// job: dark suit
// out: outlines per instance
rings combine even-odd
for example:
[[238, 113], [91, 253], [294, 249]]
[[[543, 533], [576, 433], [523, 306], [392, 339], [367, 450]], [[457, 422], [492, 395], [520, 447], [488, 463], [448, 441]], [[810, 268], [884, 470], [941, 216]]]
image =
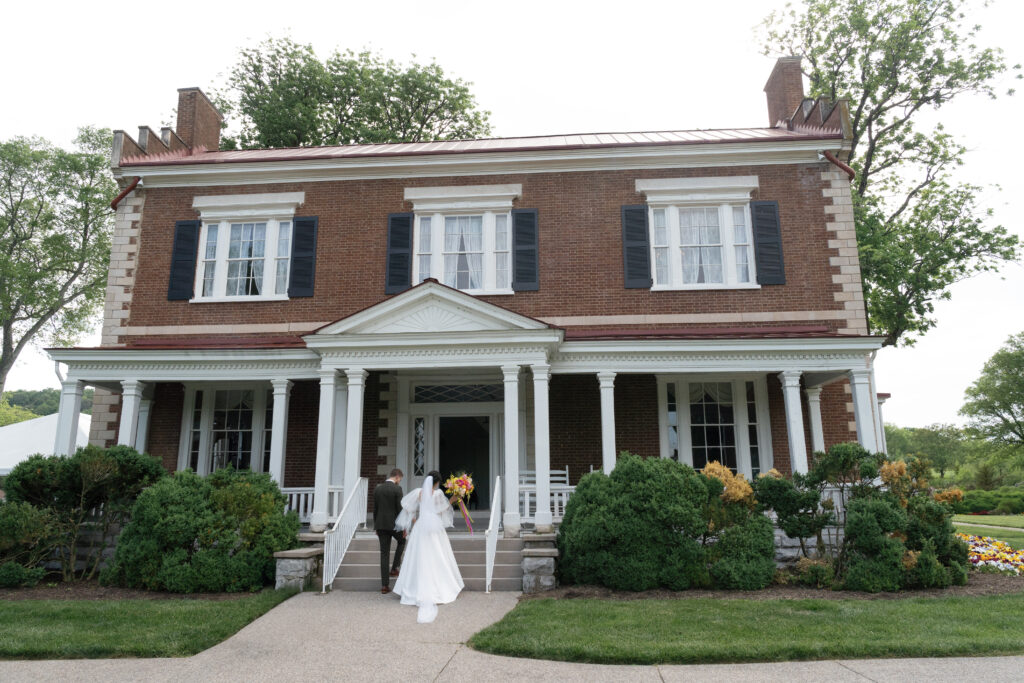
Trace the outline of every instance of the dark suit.
[[375, 487], [373, 496], [374, 504], [374, 526], [380, 542], [382, 587], [388, 587], [390, 579], [388, 566], [392, 538], [396, 540], [397, 544], [394, 561], [390, 570], [397, 570], [400, 566], [406, 542], [404, 533], [395, 529], [395, 522], [401, 510], [401, 503], [403, 492], [400, 486], [389, 479]]

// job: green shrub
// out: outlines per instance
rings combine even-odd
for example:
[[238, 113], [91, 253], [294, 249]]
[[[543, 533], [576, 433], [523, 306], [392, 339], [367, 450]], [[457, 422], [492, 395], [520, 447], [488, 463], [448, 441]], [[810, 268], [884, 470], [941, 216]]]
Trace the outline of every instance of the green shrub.
[[951, 520], [951, 511], [948, 505], [937, 502], [927, 496], [917, 496], [910, 499], [907, 509], [906, 545], [909, 550], [922, 551], [929, 545], [937, 560], [944, 566], [949, 566], [952, 561], [966, 566], [968, 560], [968, 545], [955, 536], [956, 531]]
[[793, 572], [796, 582], [802, 585], [818, 588], [829, 588], [833, 585], [834, 571], [831, 563], [826, 559], [814, 559], [803, 557], [796, 562]]
[[766, 587], [772, 582], [776, 568], [774, 558], [775, 553], [774, 530], [771, 521], [762, 514], [753, 514], [741, 523], [725, 529], [711, 551], [715, 559], [710, 568], [710, 574], [716, 586], [721, 588], [743, 590], [758, 590]]
[[26, 568], [16, 562], [10, 561], [0, 563], [0, 588], [13, 588], [25, 586], [30, 587], [35, 586], [45, 575], [45, 569], [36, 567]]
[[132, 512], [131, 520], [121, 534], [113, 562], [101, 576], [101, 582], [157, 590], [188, 593], [195, 592], [256, 590], [273, 580], [275, 567], [272, 553], [296, 546], [299, 521], [295, 512], [284, 514], [286, 499], [268, 475], [246, 471], [221, 470], [203, 479], [188, 470], [162, 480], [141, 494]]
[[963, 501], [957, 503], [953, 506], [955, 511], [962, 514], [985, 512], [996, 512], [1000, 514], [1019, 514], [1024, 513], [1024, 488], [1012, 486], [1005, 486], [994, 490], [983, 490], [979, 489], [969, 490], [965, 492]]
[[940, 562], [933, 543], [931, 539], [926, 539], [922, 550], [918, 553], [914, 566], [908, 569], [905, 585], [913, 587], [928, 588], [946, 588], [952, 583], [951, 571]]
[[562, 580], [567, 583], [602, 585], [621, 590], [643, 590], [662, 587], [678, 590], [708, 584], [704, 549], [700, 541], [707, 530], [706, 510], [709, 502], [709, 481], [686, 466], [665, 459], [643, 459], [623, 452], [610, 476], [599, 471], [583, 476], [568, 504], [557, 538], [561, 554], [559, 569]]
[[822, 486], [820, 482], [814, 482], [808, 477], [795, 473], [792, 478], [769, 476], [759, 477], [754, 483], [755, 496], [760, 509], [774, 511], [776, 515], [776, 522], [781, 530], [791, 538], [800, 539], [802, 556], [809, 557], [806, 539], [811, 538], [821, 540], [821, 532], [828, 526], [835, 523], [835, 518], [833, 513], [820, 507], [822, 496]]
[[0, 563], [7, 562], [16, 563], [26, 568], [33, 568], [52, 554], [58, 541], [55, 531], [55, 517], [51, 510], [37, 508], [27, 503], [17, 502], [0, 502]]
[[903, 583], [905, 545], [895, 534], [903, 532], [907, 524], [907, 515], [897, 503], [888, 498], [878, 497], [874, 498], [857, 498], [847, 503], [845, 534], [841, 563], [845, 570], [843, 574], [843, 587], [847, 590], [874, 592], [899, 590]]

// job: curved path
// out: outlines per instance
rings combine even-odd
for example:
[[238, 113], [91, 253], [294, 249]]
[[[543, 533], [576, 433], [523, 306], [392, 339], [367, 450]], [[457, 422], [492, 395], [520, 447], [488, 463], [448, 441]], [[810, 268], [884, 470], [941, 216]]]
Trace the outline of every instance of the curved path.
[[336, 591], [325, 596], [307, 592], [285, 602], [222, 643], [193, 657], [180, 659], [62, 660], [46, 661], [0, 661], [0, 681], [172, 681], [222, 681], [338, 680], [353, 681], [587, 681], [787, 681], [810, 680], [847, 681], [966, 680], [981, 677], [987, 680], [1015, 680], [1024, 669], [1024, 656], [976, 658], [828, 661], [761, 664], [674, 666], [606, 666], [507, 658], [483, 654], [467, 648], [464, 642], [477, 630], [499, 619], [515, 605], [518, 593], [463, 593], [453, 605], [440, 606], [437, 621], [429, 626], [416, 624], [416, 608], [400, 606], [396, 596]]

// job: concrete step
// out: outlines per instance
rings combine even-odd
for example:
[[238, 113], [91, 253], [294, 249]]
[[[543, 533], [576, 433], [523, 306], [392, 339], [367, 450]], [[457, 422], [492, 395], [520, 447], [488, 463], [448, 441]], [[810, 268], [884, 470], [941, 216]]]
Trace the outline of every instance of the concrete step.
[[[339, 568], [338, 579], [374, 578], [379, 582], [380, 576], [380, 565], [343, 565]], [[521, 578], [523, 574], [521, 565], [515, 564], [499, 565], [495, 564], [493, 576], [497, 578]], [[460, 565], [459, 570], [464, 580], [472, 578], [482, 578], [486, 576], [486, 564], [471, 564], [469, 565]]]
[[[366, 564], [379, 565], [380, 557], [379, 549], [371, 550], [349, 550], [344, 557], [343, 564]], [[456, 562], [461, 566], [465, 564], [484, 564], [486, 560], [486, 550], [481, 550], [454, 551]], [[522, 551], [507, 551], [499, 550], [495, 555], [495, 564], [519, 564], [522, 556]], [[389, 559], [393, 560], [395, 553], [393, 545]]]
[[[453, 551], [484, 551], [486, 547], [483, 535], [473, 537], [457, 537], [449, 536]], [[361, 538], [357, 536], [349, 545], [348, 552], [369, 551], [379, 552], [379, 541], [375, 536], [371, 538]], [[524, 542], [520, 539], [498, 539], [497, 546], [497, 551], [520, 551], [525, 547]]]
[[[372, 578], [356, 578], [336, 579], [332, 587], [337, 590], [375, 592], [380, 590], [380, 578], [377, 576]], [[521, 578], [492, 578], [492, 591], [521, 591], [523, 586]], [[468, 578], [464, 577], [465, 591], [485, 591], [485, 578]]]

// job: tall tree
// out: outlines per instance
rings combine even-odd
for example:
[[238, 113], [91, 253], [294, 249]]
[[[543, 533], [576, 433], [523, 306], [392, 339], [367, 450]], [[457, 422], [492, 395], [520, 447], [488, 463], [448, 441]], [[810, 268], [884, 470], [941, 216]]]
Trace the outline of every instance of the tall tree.
[[955, 181], [952, 173], [962, 162], [966, 149], [939, 125], [929, 126], [924, 119], [954, 99], [971, 94], [995, 97], [998, 79], [1009, 71], [1000, 49], [977, 46], [979, 27], [965, 25], [965, 0], [804, 0], [800, 8], [772, 14], [765, 21], [765, 53], [802, 56], [812, 95], [850, 101], [852, 134], [849, 162], [858, 173], [853, 183], [856, 223], [869, 324], [874, 334], [884, 335], [886, 345], [908, 344], [935, 325], [934, 301], [949, 298], [951, 284], [980, 272], [997, 269], [1002, 262], [1019, 256], [1019, 239], [1002, 227], [989, 225], [990, 211], [977, 204], [978, 186]]
[[448, 77], [437, 63], [402, 65], [369, 52], [337, 51], [322, 61], [310, 45], [299, 44], [288, 38], [267, 39], [256, 47], [241, 50], [238, 62], [230, 69], [226, 88], [215, 91], [215, 102], [240, 124], [240, 133], [222, 135], [222, 148], [229, 149], [426, 141], [478, 137], [489, 134], [488, 112], [478, 110], [468, 83]]
[[1009, 338], [1005, 345], [986, 362], [980, 376], [965, 392], [966, 400], [960, 412], [969, 418], [969, 427], [980, 436], [1015, 449], [1019, 454], [1024, 447], [1024, 332]]
[[63, 344], [70, 343], [88, 328], [104, 298], [113, 214], [108, 205], [118, 189], [109, 172], [110, 130], [81, 128], [73, 151], [61, 150], [40, 139], [15, 138], [0, 144], [0, 394], [18, 355], [32, 342]]

